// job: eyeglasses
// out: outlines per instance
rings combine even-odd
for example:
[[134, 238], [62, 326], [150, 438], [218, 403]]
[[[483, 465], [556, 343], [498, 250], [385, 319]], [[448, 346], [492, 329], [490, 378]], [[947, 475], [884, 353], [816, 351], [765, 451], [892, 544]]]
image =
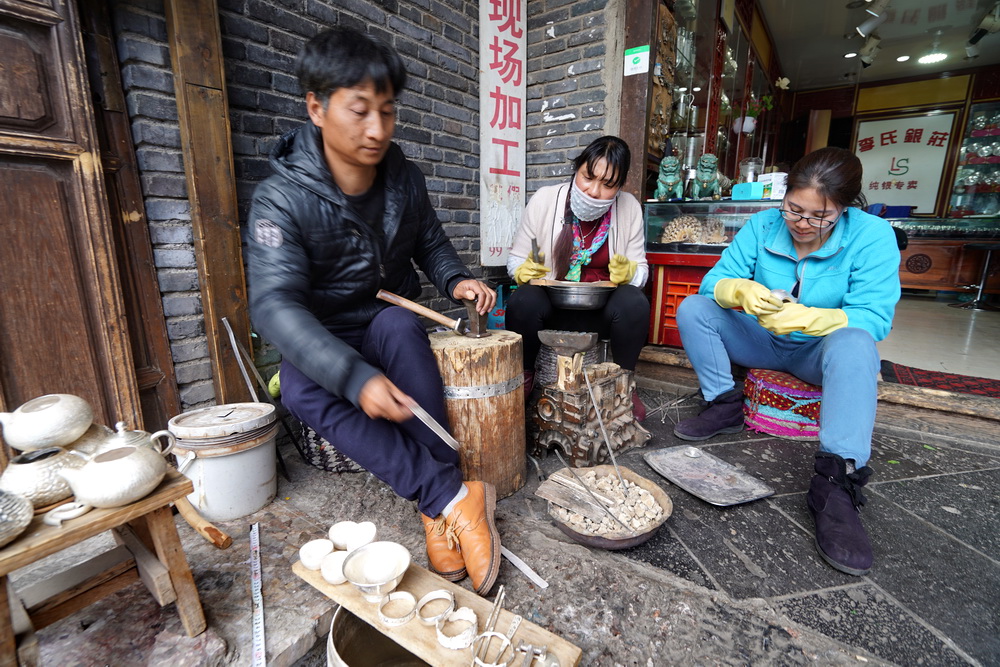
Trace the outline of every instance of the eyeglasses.
[[840, 219], [839, 213], [836, 220], [829, 220], [822, 218], [802, 215], [793, 211], [782, 209], [778, 209], [783, 219], [790, 222], [797, 222], [804, 219], [811, 226], [823, 229], [831, 226]]

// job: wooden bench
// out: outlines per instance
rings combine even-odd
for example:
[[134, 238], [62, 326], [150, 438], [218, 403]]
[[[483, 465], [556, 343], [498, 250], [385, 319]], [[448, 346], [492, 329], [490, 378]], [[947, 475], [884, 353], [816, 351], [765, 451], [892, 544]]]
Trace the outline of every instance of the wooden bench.
[[[205, 630], [206, 623], [199, 596], [173, 520], [171, 504], [193, 492], [192, 481], [171, 469], [159, 486], [143, 499], [124, 507], [93, 510], [58, 527], [45, 525], [37, 515], [24, 533], [0, 551], [0, 667], [38, 663], [38, 650], [34, 632], [138, 580], [142, 580], [161, 606], [176, 601], [178, 613], [188, 636], [196, 636]], [[119, 546], [41, 582], [30, 585], [15, 593], [8, 581], [9, 573], [111, 529]]]

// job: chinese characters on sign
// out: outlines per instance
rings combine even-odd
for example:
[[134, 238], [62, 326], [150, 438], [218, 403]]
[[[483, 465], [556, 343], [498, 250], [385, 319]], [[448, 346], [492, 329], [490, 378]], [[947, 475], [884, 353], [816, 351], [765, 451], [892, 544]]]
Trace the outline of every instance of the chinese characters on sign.
[[525, 147], [526, 49], [526, 0], [484, 0], [480, 5], [480, 209], [481, 263], [485, 266], [503, 266], [525, 204]]
[[855, 151], [863, 165], [863, 192], [869, 204], [882, 203], [889, 205], [914, 206], [913, 213], [934, 214], [943, 170], [952, 142], [952, 126], [955, 113], [938, 114], [862, 122], [858, 124]]

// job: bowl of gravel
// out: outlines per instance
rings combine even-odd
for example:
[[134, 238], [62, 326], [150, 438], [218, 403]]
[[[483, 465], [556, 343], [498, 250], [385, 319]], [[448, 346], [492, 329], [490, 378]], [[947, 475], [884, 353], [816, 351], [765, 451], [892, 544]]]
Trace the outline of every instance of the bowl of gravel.
[[588, 546], [611, 550], [627, 549], [642, 544], [651, 538], [672, 513], [672, 502], [666, 492], [655, 483], [622, 466], [617, 466], [621, 473], [621, 480], [613, 465], [599, 465], [585, 468], [562, 469], [550, 475], [550, 479], [555, 476], [578, 485], [581, 481], [593, 494], [587, 493], [595, 505], [599, 504], [609, 511], [593, 512], [593, 508], [585, 514], [549, 501], [548, 512], [556, 526], [571, 539]]

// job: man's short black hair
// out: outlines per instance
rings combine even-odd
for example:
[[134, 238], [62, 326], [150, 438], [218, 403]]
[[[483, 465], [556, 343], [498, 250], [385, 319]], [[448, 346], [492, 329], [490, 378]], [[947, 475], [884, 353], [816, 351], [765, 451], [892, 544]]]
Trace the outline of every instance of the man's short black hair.
[[393, 48], [379, 40], [349, 28], [335, 27], [319, 33], [306, 44], [299, 56], [295, 70], [304, 93], [313, 92], [324, 104], [336, 90], [355, 86], [369, 80], [373, 82], [378, 93], [382, 93], [391, 88], [393, 95], [398, 97], [405, 86], [407, 74], [401, 58]]

